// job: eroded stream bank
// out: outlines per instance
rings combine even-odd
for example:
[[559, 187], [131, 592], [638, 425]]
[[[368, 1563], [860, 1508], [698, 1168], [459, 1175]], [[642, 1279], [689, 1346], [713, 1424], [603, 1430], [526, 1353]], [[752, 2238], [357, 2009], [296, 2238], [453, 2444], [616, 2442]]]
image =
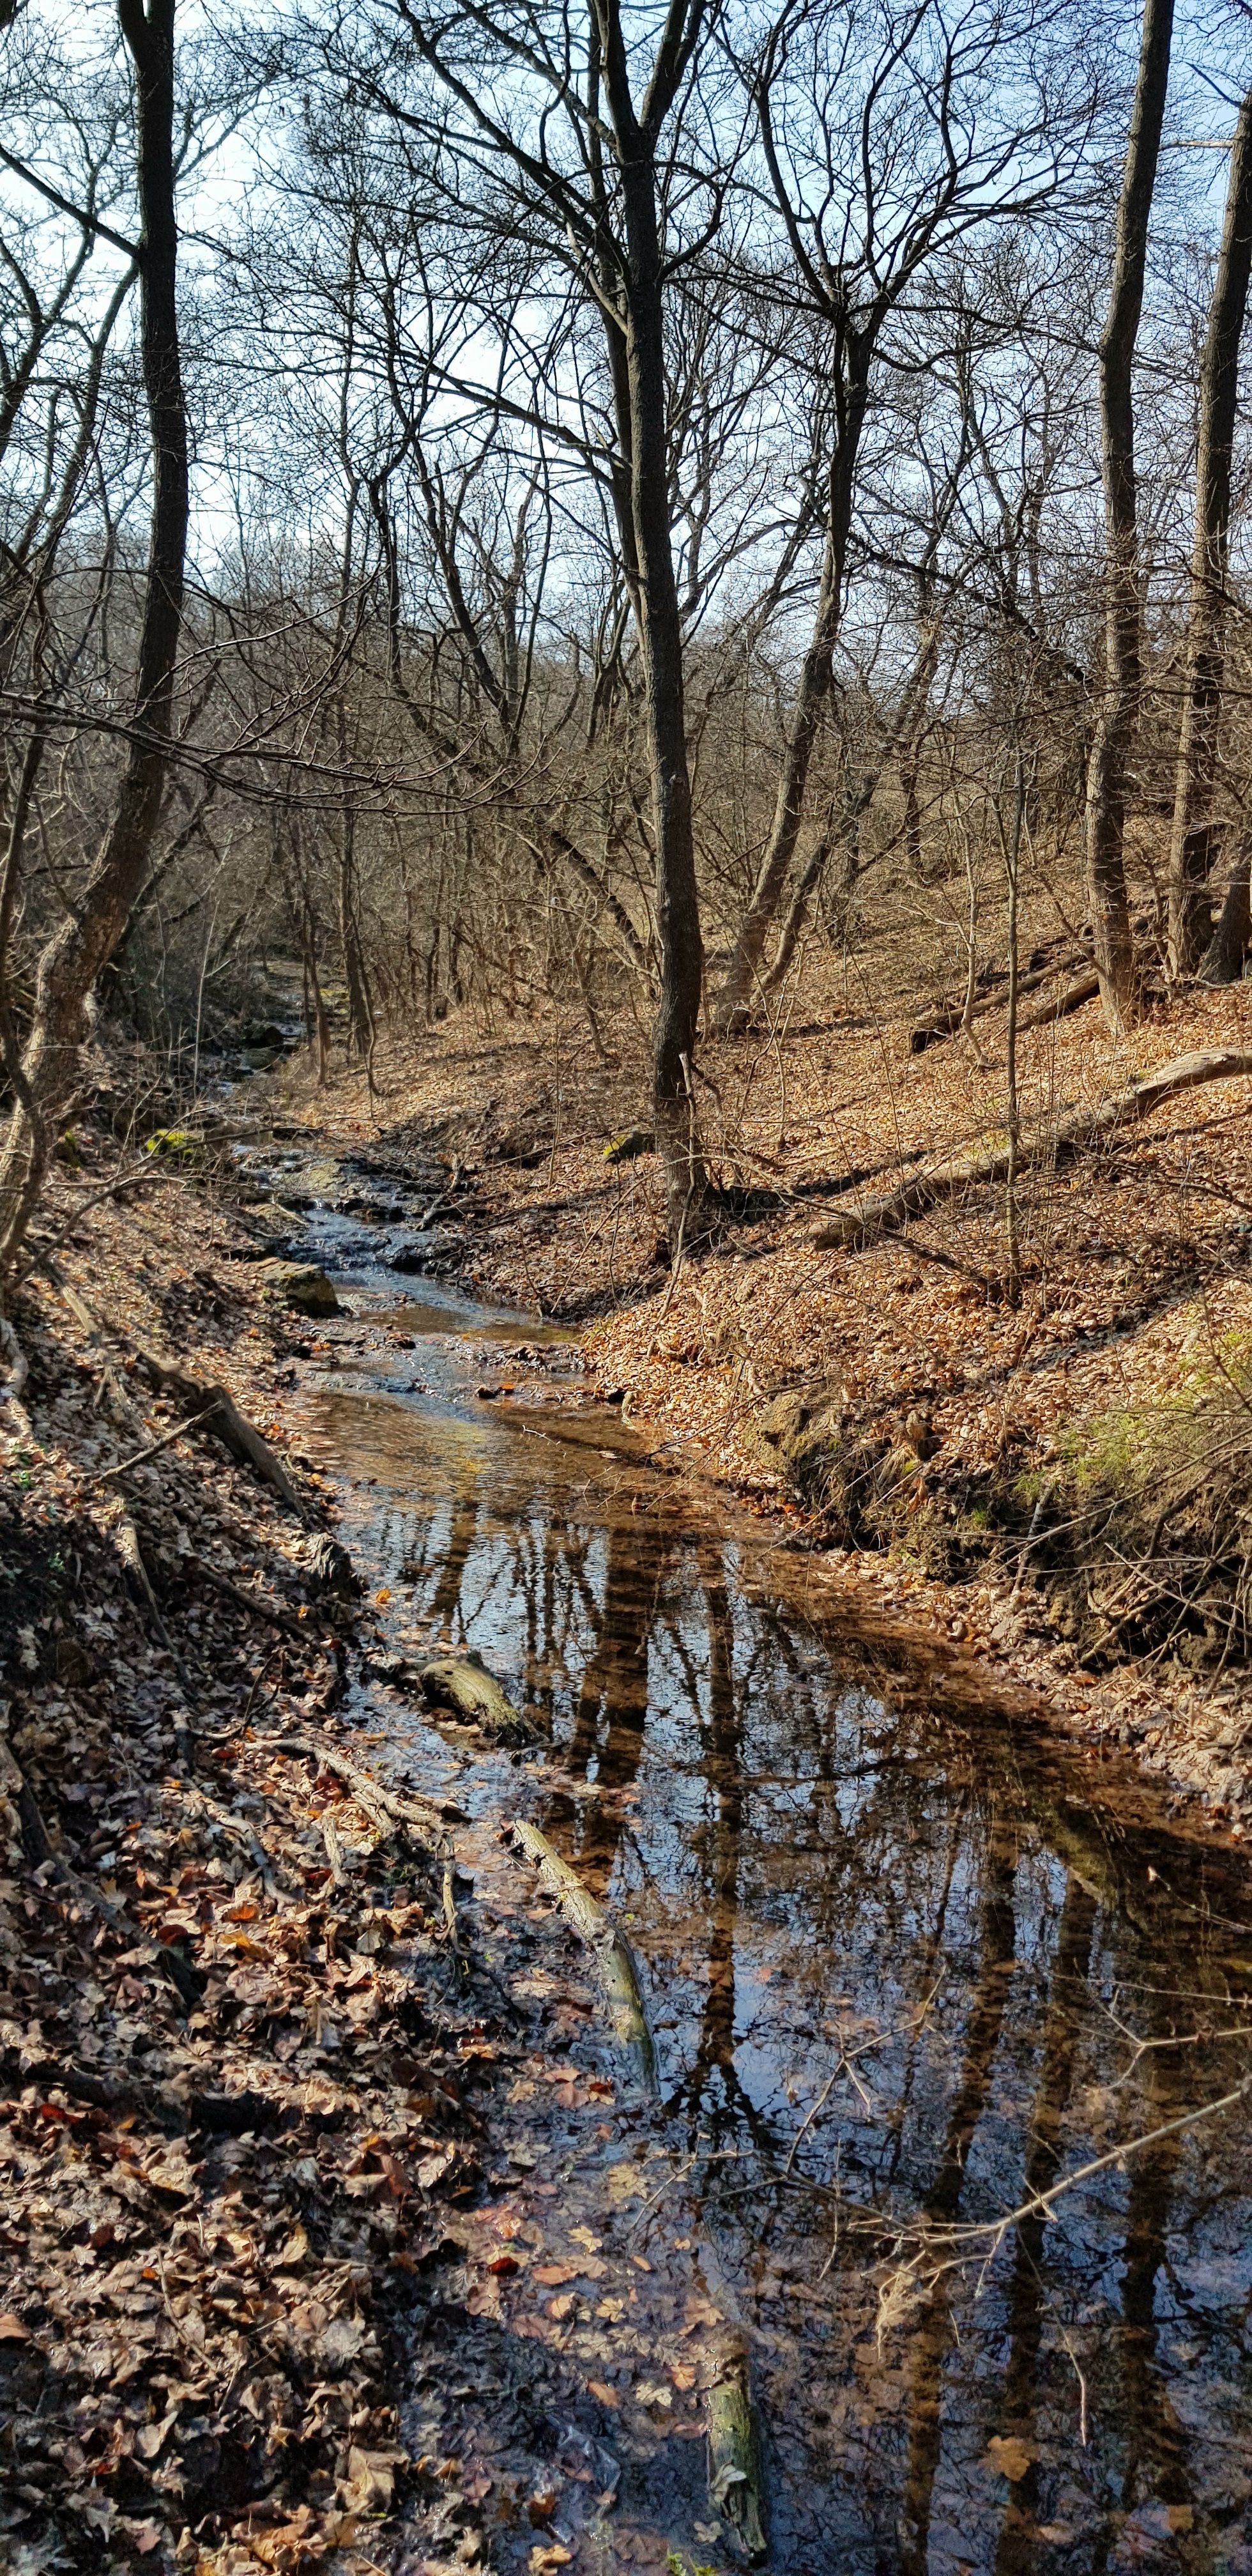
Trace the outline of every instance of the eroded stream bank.
[[[770, 2566], [792, 2572], [1175, 2566], [1247, 2576], [1252, 2398], [1252, 2169], [1243, 2114], [1175, 2126], [1244, 2080], [1252, 1937], [1243, 1867], [1187, 1830], [1117, 1758], [1081, 1760], [1025, 1723], [957, 1704], [815, 1617], [802, 1562], [735, 1528], [687, 1483], [659, 1472], [627, 1427], [583, 1402], [562, 1339], [417, 1283], [406, 1299], [350, 1226], [311, 1209], [310, 1240], [338, 1272], [351, 1315], [319, 1330], [298, 1404], [307, 1446], [341, 1487], [343, 1534], [370, 1580], [388, 1642], [369, 1686], [373, 1740], [467, 1816], [455, 1839], [499, 1973], [549, 2004], [562, 2058], [519, 2073], [493, 2190], [458, 2232], [431, 2329], [462, 2377], [461, 2475], [481, 2482], [488, 2564], [728, 2564], [726, 2531], [707, 2499], [701, 2448], [703, 2341], [730, 2314], [747, 2336], [765, 2451]], [[641, 1958], [660, 2071], [657, 2103], [620, 2079], [577, 1964], [499, 1844], [500, 1820], [521, 1811], [536, 1820], [626, 1926]], [[536, 1725], [531, 1754], [489, 1751], [416, 1715], [402, 1660], [436, 1644], [479, 1651]], [[490, 2504], [504, 2388], [532, 2409], [536, 2471], [547, 2446], [551, 2515], [531, 2535]], [[1166, 2133], [995, 2238], [1004, 2215], [1131, 2140]]]

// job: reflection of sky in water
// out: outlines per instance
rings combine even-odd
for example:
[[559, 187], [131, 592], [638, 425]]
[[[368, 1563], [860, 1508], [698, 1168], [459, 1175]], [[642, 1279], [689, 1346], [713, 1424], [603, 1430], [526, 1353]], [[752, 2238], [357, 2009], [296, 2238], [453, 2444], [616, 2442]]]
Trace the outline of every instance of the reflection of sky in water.
[[[1239, 2082], [1252, 1940], [1205, 1919], [1205, 1908], [1244, 1920], [1240, 1881], [1183, 1835], [1149, 1834], [1094, 1767], [996, 1723], [982, 1729], [877, 1681], [853, 1642], [822, 1641], [803, 1612], [803, 1564], [723, 1534], [595, 1418], [475, 1404], [464, 1354], [430, 1340], [405, 1358], [428, 1392], [419, 1403], [328, 1393], [308, 1399], [309, 1441], [366, 1484], [348, 1495], [345, 1533], [397, 1595], [400, 1631], [470, 1643], [546, 1717], [561, 1768], [600, 1794], [550, 1797], [548, 1830], [624, 1917], [646, 1965], [667, 2121], [748, 2324], [771, 2455], [776, 2565], [814, 2575], [1160, 2567], [1250, 2576], [1252, 2176], [1242, 2113], [1107, 2168], [1008, 2239], [984, 2274], [949, 2275], [878, 2341], [878, 2302], [891, 2223], [992, 2221], [1066, 2172]], [[396, 1353], [367, 1355], [395, 1379]], [[673, 2210], [654, 2220], [662, 2255]]]

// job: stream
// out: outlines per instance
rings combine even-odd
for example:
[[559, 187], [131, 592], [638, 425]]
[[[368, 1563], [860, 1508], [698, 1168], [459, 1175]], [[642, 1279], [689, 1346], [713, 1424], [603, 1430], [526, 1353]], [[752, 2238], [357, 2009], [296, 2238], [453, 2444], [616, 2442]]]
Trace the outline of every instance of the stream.
[[[349, 1313], [318, 1328], [295, 1412], [302, 1445], [338, 1486], [342, 1531], [398, 1648], [473, 1647], [537, 1726], [533, 1752], [488, 1751], [379, 1691], [370, 1723], [402, 1740], [426, 1786], [484, 1828], [502, 1813], [529, 1813], [626, 1929], [639, 1957], [658, 2063], [658, 2099], [630, 2111], [672, 2184], [633, 2241], [658, 2275], [701, 2235], [748, 2341], [761, 2430], [771, 2569], [793, 2576], [938, 2576], [938, 2571], [1178, 2569], [1252, 2575], [1252, 2150], [1248, 2101], [1215, 2118], [1171, 2126], [1241, 2085], [1249, 2064], [1252, 1898], [1243, 1866], [1145, 1787], [1119, 1755], [1095, 1760], [1027, 1725], [953, 1706], [810, 1606], [804, 1562], [655, 1455], [648, 1440], [582, 1394], [570, 1338], [386, 1268], [377, 1235], [315, 1204], [299, 1248], [327, 1264]], [[695, 2565], [702, 2565], [697, 2451], [660, 2425], [643, 2481]], [[1004, 2215], [1100, 2158], [1099, 2169], [999, 2236]], [[1159, 2129], [1168, 2133], [1119, 2161], [1117, 2147]]]

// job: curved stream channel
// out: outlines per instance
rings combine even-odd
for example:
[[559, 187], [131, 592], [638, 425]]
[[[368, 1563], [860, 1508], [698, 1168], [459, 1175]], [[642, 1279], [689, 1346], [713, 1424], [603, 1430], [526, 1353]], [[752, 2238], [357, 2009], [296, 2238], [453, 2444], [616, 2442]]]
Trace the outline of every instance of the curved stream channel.
[[[1004, 1717], [952, 1710], [807, 1610], [804, 1560], [727, 1521], [717, 1497], [656, 1467], [627, 1425], [581, 1400], [562, 1338], [379, 1270], [345, 1222], [315, 1212], [308, 1246], [339, 1272], [352, 1318], [325, 1328], [300, 1405], [305, 1442], [340, 1485], [344, 1537], [386, 1606], [397, 1644], [476, 1647], [548, 1739], [531, 1757], [466, 1750], [382, 1693], [372, 1715], [419, 1755], [422, 1779], [481, 1821], [527, 1812], [628, 1928], [639, 1955], [658, 2060], [659, 2100], [626, 2108], [670, 2183], [638, 2221], [632, 2247], [652, 2264], [645, 2300], [709, 2246], [748, 2340], [762, 2433], [772, 2569], [808, 2576], [922, 2576], [922, 2571], [1171, 2568], [1252, 2576], [1252, 2153], [1247, 2102], [1102, 2167], [1002, 2238], [973, 2236], [961, 2266], [935, 2275], [952, 2227], [986, 2228], [1065, 2175], [1237, 2088], [1249, 2067], [1252, 1895], [1241, 1867], [1167, 1812], [1118, 1760], [1094, 1761]], [[723, 2533], [701, 2543], [702, 2457], [660, 2418], [645, 2480], [688, 2565], [727, 2564]]]

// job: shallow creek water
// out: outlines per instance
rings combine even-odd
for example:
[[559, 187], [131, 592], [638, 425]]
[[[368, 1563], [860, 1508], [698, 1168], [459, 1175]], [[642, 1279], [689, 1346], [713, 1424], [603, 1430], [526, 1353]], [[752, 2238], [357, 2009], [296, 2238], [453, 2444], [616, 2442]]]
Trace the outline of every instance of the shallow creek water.
[[[805, 2576], [1158, 2567], [1252, 2576], [1252, 2142], [1246, 2101], [1103, 2167], [1002, 2237], [976, 2235], [1067, 2174], [1233, 2090], [1249, 2069], [1252, 1897], [1241, 1867], [1166, 1814], [1117, 1762], [1094, 1763], [1004, 1716], [954, 1709], [812, 1613], [804, 1564], [653, 1463], [629, 1426], [575, 1398], [558, 1336], [357, 1264], [350, 1325], [334, 1327], [301, 1402], [305, 1443], [340, 1484], [344, 1532], [400, 1642], [476, 1647], [546, 1738], [534, 1758], [468, 1752], [410, 1715], [394, 1719], [426, 1780], [480, 1820], [525, 1809], [626, 1924], [640, 1957], [659, 2066], [659, 2100], [641, 2112], [665, 2186], [632, 2242], [660, 2271], [700, 2232], [748, 2340], [762, 2429], [772, 2568]], [[658, 2438], [655, 2477], [696, 2502], [694, 2446]]]

